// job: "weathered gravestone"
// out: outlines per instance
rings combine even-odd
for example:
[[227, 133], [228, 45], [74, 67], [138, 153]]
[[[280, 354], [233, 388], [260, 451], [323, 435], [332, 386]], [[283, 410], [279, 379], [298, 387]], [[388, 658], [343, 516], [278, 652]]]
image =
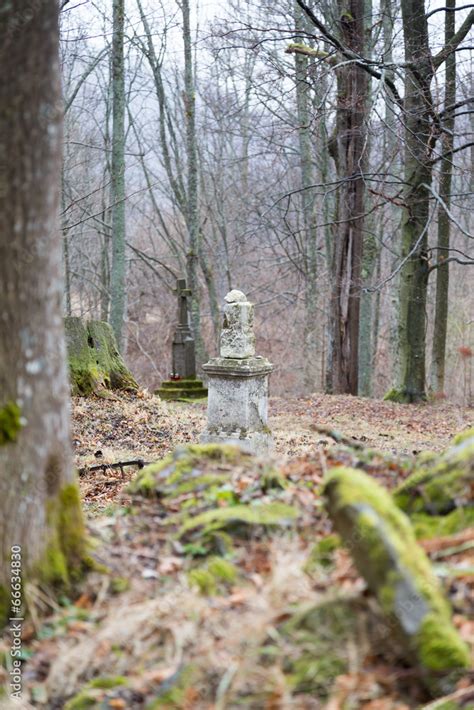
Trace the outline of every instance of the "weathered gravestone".
[[196, 379], [196, 367], [194, 339], [189, 325], [188, 314], [188, 297], [192, 292], [187, 288], [185, 279], [178, 279], [176, 292], [178, 297], [178, 322], [174, 335], [172, 346], [172, 368], [171, 379], [162, 383], [161, 388], [155, 391], [162, 399], [171, 400], [206, 397], [207, 391], [201, 380]]
[[268, 411], [268, 377], [273, 368], [272, 364], [265, 358], [255, 355], [255, 338], [253, 330], [253, 316], [254, 308], [242, 291], [233, 290], [225, 296], [224, 316], [220, 342], [220, 356], [212, 359], [202, 367], [209, 379], [208, 418], [207, 428], [201, 436], [201, 442], [230, 443], [237, 445], [246, 452], [257, 454], [268, 454], [273, 447], [273, 439], [267, 423]]

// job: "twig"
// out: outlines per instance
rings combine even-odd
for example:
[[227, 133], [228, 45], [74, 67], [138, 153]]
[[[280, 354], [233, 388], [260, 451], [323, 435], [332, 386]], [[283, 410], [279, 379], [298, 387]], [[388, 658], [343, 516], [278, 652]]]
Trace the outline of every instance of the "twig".
[[357, 450], [361, 450], [364, 449], [364, 445], [360, 442], [356, 440], [349, 438], [345, 436], [341, 433], [337, 431], [333, 430], [328, 427], [321, 426], [312, 424], [310, 428], [333, 439], [337, 443], [341, 443]]
[[443, 706], [451, 701], [460, 701], [462, 702], [474, 699], [474, 685], [462, 689], [455, 692], [451, 694], [438, 699], [426, 705], [422, 706], [421, 710], [434, 710]]
[[104, 474], [107, 469], [122, 469], [127, 466], [137, 466], [140, 470], [150, 463], [145, 461], [142, 459], [136, 459], [131, 461], [117, 462], [108, 464], [106, 463], [99, 464], [92, 466], [86, 466], [79, 469], [79, 475], [81, 476], [89, 472], [99, 471], [100, 469]]

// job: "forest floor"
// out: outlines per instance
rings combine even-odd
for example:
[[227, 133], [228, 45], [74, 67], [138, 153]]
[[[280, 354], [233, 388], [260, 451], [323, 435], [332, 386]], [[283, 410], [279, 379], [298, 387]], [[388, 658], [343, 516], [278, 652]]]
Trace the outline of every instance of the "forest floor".
[[[252, 534], [232, 547], [232, 570], [211, 590], [192, 583], [192, 572], [201, 561], [199, 544], [183, 546], [164, 524], [177, 504], [135, 499], [125, 489], [138, 470], [136, 465], [111, 468], [110, 464], [139, 460], [148, 463], [161, 459], [179, 445], [196, 443], [206, 421], [205, 403], [165, 403], [146, 393], [73, 400], [73, 441], [88, 529], [95, 542], [94, 558], [108, 570], [89, 574], [77, 597], [63, 597], [57, 605], [39, 590], [32, 590], [39, 615], [26, 622], [23, 629], [23, 702], [13, 707], [68, 708], [177, 708], [202, 710], [307, 708], [389, 710], [423, 707], [428, 702], [415, 671], [388, 648], [379, 649], [373, 639], [371, 602], [346, 550], [338, 548], [327, 567], [309, 570], [308, 562], [315, 543], [332, 533], [317, 490], [340, 432], [344, 441], [386, 453], [374, 462], [373, 476], [390, 489], [404, 477], [403, 465], [386, 464], [392, 454], [402, 461], [423, 450], [442, 451], [457, 432], [474, 425], [474, 411], [442, 402], [431, 405], [408, 406], [346, 396], [316, 395], [304, 398], [271, 398], [270, 423], [277, 444], [273, 464], [289, 483], [281, 500], [299, 508], [300, 521], [296, 530]], [[474, 646], [472, 545], [474, 530], [467, 530], [460, 539], [435, 538], [421, 542], [438, 570], [454, 609], [454, 622], [467, 642]], [[357, 629], [346, 629], [318, 617], [311, 643], [286, 631], [285, 623], [303, 610], [319, 608], [342, 595], [344, 604], [360, 606]], [[273, 495], [260, 484], [267, 465], [250, 459], [232, 478], [232, 485], [266, 501]], [[461, 698], [472, 680], [461, 678], [456, 691]], [[194, 498], [184, 494], [177, 503], [192, 507]], [[7, 651], [9, 640], [0, 641], [0, 654]]]

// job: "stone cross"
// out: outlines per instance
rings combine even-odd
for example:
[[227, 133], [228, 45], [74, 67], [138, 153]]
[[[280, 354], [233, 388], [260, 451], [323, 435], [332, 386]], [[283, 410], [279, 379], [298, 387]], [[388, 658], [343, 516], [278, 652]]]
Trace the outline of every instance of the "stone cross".
[[178, 323], [180, 327], [189, 327], [188, 312], [188, 306], [187, 297], [191, 295], [191, 290], [187, 288], [185, 279], [177, 279], [177, 285], [175, 291], [178, 296]]
[[253, 319], [254, 307], [242, 291], [232, 290], [225, 298], [223, 325], [220, 342], [220, 356], [213, 358], [202, 366], [208, 377], [208, 417], [207, 428], [201, 436], [202, 442], [235, 444], [247, 453], [266, 454], [272, 450], [273, 439], [267, 423], [268, 413], [268, 377], [273, 368], [272, 364], [265, 358], [255, 355], [255, 338], [253, 330]]
[[188, 312], [188, 297], [192, 292], [187, 288], [185, 279], [178, 279], [176, 291], [178, 298], [178, 323], [174, 335], [172, 346], [172, 379], [191, 379], [196, 377], [195, 347], [192, 333], [189, 325]]

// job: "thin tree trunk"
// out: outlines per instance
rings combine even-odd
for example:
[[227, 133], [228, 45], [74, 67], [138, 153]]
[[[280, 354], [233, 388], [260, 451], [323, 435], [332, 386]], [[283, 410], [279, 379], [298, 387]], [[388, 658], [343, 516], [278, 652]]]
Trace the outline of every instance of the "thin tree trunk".
[[[304, 238], [305, 250], [305, 280], [304, 301], [305, 305], [304, 322], [304, 386], [307, 391], [314, 391], [316, 385], [319, 362], [317, 356], [317, 235], [314, 207], [314, 197], [310, 188], [314, 183], [314, 176], [312, 150], [312, 139], [310, 126], [308, 60], [307, 56], [295, 52], [294, 58], [295, 64], [296, 96], [298, 125], [299, 157], [302, 190], [301, 197], [303, 222], [305, 234]], [[299, 7], [295, 2], [295, 34], [303, 32], [305, 28], [305, 17]]]
[[0, 626], [11, 613], [11, 569], [12, 553], [20, 556], [23, 584], [30, 580], [49, 585], [68, 582], [71, 572], [80, 570], [84, 556], [84, 533], [78, 488], [74, 478], [70, 451], [68, 387], [62, 312], [63, 282], [62, 244], [59, 215], [61, 171], [62, 117], [58, 48], [58, 5], [56, 0], [44, 0], [40, 12], [31, 13], [29, 0], [17, 0], [3, 9], [0, 21], [0, 60], [2, 68], [0, 87], [0, 280], [2, 291], [2, 315], [0, 323]]
[[111, 296], [110, 301], [110, 323], [114, 331], [119, 349], [122, 350], [123, 342], [123, 329], [126, 305], [125, 285], [126, 281], [125, 226], [125, 89], [124, 62], [124, 0], [113, 0], [112, 80], [112, 110], [113, 118], [112, 141], [111, 184], [112, 220], [112, 259], [110, 281]]
[[[361, 281], [362, 289], [360, 302], [359, 353], [358, 374], [359, 378], [358, 387], [358, 394], [369, 397], [372, 393], [374, 322], [374, 293], [367, 288], [372, 283], [379, 254], [378, 244], [375, 235], [375, 217], [373, 213], [364, 219], [365, 227], [363, 239], [363, 250], [361, 272]], [[372, 23], [373, 13], [372, 0], [364, 0], [364, 17], [365, 55], [371, 58], [372, 40]], [[366, 152], [370, 155], [370, 140], [367, 134]], [[370, 98], [370, 81], [368, 81], [367, 98], [367, 109]], [[366, 199], [366, 204], [370, 207], [370, 201]]]
[[[434, 393], [443, 393], [445, 388], [445, 365], [448, 315], [449, 263], [442, 263], [449, 257], [450, 237], [450, 217], [443, 207], [438, 206], [438, 218], [436, 288], [436, 299], [432, 351], [431, 388]], [[452, 156], [448, 156], [441, 161], [439, 188], [439, 194], [449, 211], [451, 201], [452, 163]], [[453, 105], [456, 99], [456, 53], [452, 52], [446, 60], [445, 89], [445, 107]], [[444, 123], [445, 130], [442, 140], [442, 150], [444, 154], [453, 149], [455, 124], [454, 111], [448, 114]], [[446, 8], [453, 10], [445, 12], [445, 45], [450, 42], [455, 33], [455, 12], [456, 0], [446, 0]]]
[[186, 200], [186, 220], [188, 235], [188, 247], [186, 265], [188, 284], [191, 291], [191, 322], [195, 342], [197, 363], [201, 364], [206, 358], [205, 346], [202, 340], [199, 285], [198, 273], [200, 248], [200, 231], [198, 205], [198, 169], [195, 120], [195, 92], [192, 50], [189, 0], [182, 0], [184, 59], [184, 91], [185, 113], [187, 171]]

